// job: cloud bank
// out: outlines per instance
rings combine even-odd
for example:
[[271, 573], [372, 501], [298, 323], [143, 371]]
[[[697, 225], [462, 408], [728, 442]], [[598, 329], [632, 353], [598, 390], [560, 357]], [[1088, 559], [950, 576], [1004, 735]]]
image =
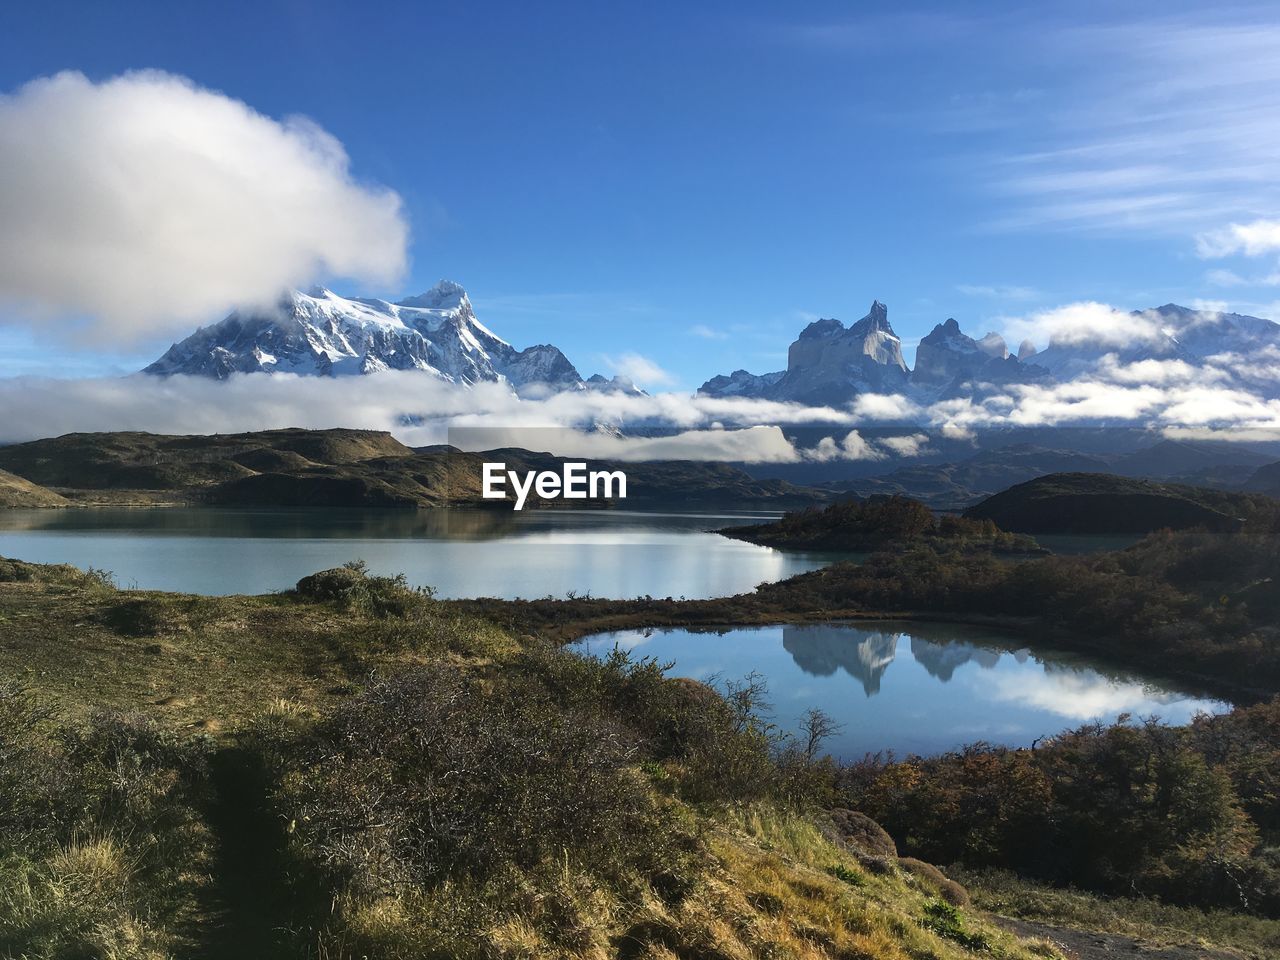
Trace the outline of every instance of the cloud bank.
[[[15, 442], [79, 431], [139, 430], [180, 434], [248, 431], [292, 426], [316, 429], [342, 427], [388, 430], [410, 446], [445, 443], [458, 436], [484, 436], [484, 450], [508, 444], [524, 446], [540, 428], [557, 437], [555, 453], [627, 460], [662, 459], [762, 462], [893, 460], [927, 455], [932, 436], [967, 441], [979, 430], [1072, 425], [1146, 427], [1174, 436], [1209, 436], [1240, 440], [1280, 440], [1280, 399], [1273, 399], [1280, 384], [1280, 353], [1253, 367], [1251, 383], [1231, 374], [1238, 357], [1225, 354], [1197, 367], [1180, 360], [1144, 360], [1127, 364], [1108, 354], [1091, 374], [1066, 383], [1008, 384], [989, 393], [921, 404], [899, 395], [863, 394], [845, 408], [742, 398], [711, 398], [671, 392], [648, 395], [575, 391], [521, 399], [503, 385], [483, 383], [464, 390], [421, 372], [388, 371], [361, 377], [331, 378], [260, 374], [237, 375], [224, 382], [187, 376], [65, 380], [20, 377], [0, 380], [0, 442]], [[823, 427], [813, 446], [797, 447], [784, 434], [785, 427]], [[897, 436], [867, 431], [865, 427], [895, 424]]]
[[1072, 345], [1088, 343], [1110, 348], [1158, 339], [1160, 332], [1159, 317], [1153, 314], [1134, 314], [1096, 301], [1085, 301], [1040, 311], [1021, 317], [1005, 318], [1003, 322], [1006, 339], [1014, 343], [1028, 340], [1040, 345], [1054, 343]]
[[0, 181], [0, 303], [29, 323], [59, 332], [81, 331], [99, 339], [182, 333], [236, 304], [271, 302], [280, 290], [329, 276], [390, 283], [405, 269], [408, 229], [396, 193], [354, 181], [341, 143], [306, 118], [272, 119], [231, 98], [161, 72], [128, 73], [97, 84], [79, 73], [67, 72], [32, 82], [0, 100], [0, 152], [5, 169]]

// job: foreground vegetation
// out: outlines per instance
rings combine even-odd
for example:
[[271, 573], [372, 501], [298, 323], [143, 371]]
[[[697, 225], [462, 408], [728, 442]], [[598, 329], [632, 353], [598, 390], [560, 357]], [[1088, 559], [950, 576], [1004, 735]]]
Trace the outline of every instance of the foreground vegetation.
[[[0, 957], [302, 956], [319, 957], [1053, 957], [1058, 948], [1005, 931], [983, 907], [1035, 923], [1146, 934], [1168, 919], [1167, 941], [1261, 959], [1280, 951], [1280, 701], [1278, 526], [1262, 514], [1234, 533], [1161, 532], [1117, 554], [1012, 559], [933, 535], [726, 600], [443, 601], [355, 565], [308, 576], [289, 594], [214, 598], [114, 589], [107, 574], [0, 559], [0, 817]], [[886, 615], [1001, 617], [1063, 645], [1163, 669], [1176, 662], [1249, 706], [1178, 729], [1154, 721], [1083, 727], [1021, 751], [978, 745], [939, 758], [874, 757], [842, 766], [822, 756], [823, 717], [814, 715], [807, 739], [780, 737], [766, 718], [763, 689], [750, 679], [716, 691], [620, 653], [600, 662], [565, 652], [559, 642], [594, 630], [673, 623], [792, 621]]]
[[779, 741], [759, 714], [759, 690], [747, 683], [720, 695], [703, 685], [668, 679], [659, 664], [619, 656], [595, 662], [507, 632], [392, 578], [369, 577], [359, 566], [308, 577], [294, 593], [264, 597], [208, 598], [114, 590], [105, 575], [0, 560], [0, 666], [9, 679], [0, 690], [0, 957], [310, 956], [315, 957], [965, 957], [1053, 957], [1050, 946], [1019, 941], [969, 905], [962, 889], [925, 865], [903, 860], [856, 816], [827, 814], [832, 768], [812, 745]]

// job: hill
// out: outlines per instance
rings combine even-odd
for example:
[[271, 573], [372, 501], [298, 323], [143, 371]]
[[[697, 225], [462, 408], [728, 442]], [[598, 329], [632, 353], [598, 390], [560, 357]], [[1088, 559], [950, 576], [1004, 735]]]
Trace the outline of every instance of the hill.
[[937, 516], [920, 502], [899, 496], [834, 503], [822, 509], [814, 508], [789, 513], [773, 523], [728, 528], [718, 531], [723, 535], [766, 546], [788, 549], [861, 552], [882, 549], [890, 545], [937, 543], [953, 548], [977, 547], [1001, 552], [1028, 553], [1044, 552], [1028, 537], [1005, 533], [989, 520], [974, 520], [951, 515]]
[[992, 520], [1004, 530], [1033, 533], [1091, 534], [1141, 534], [1157, 530], [1203, 527], [1216, 532], [1228, 532], [1242, 528], [1248, 519], [1260, 514], [1273, 515], [1280, 505], [1267, 497], [1098, 473], [1058, 473], [1032, 480], [995, 495], [964, 512], [966, 518]]
[[[387, 433], [377, 431], [288, 429], [228, 435], [166, 436], [144, 433], [73, 434], [0, 448], [0, 468], [78, 503], [143, 503], [166, 502], [244, 506], [417, 507], [493, 504], [482, 499], [482, 466], [485, 461], [503, 461], [511, 471], [560, 470], [567, 459], [513, 448], [474, 454], [443, 445], [412, 450]], [[593, 469], [623, 470], [628, 478], [628, 504], [679, 506], [719, 504], [794, 507], [827, 501], [832, 494], [778, 480], [756, 480], [739, 468], [727, 464], [684, 461], [642, 463], [593, 462]]]
[[69, 501], [57, 494], [16, 475], [0, 470], [0, 508], [41, 507], [69, 506]]
[[1272, 496], [1280, 496], [1280, 462], [1275, 462], [1257, 468], [1249, 478], [1244, 485], [1244, 489], [1248, 491], [1262, 493]]
[[595, 661], [512, 632], [387, 579], [349, 568], [312, 574], [284, 595], [214, 598], [116, 589], [76, 571], [0, 559], [0, 617], [6, 624], [0, 687], [0, 774], [6, 787], [0, 818], [0, 951], [6, 957], [240, 957], [515, 958], [885, 958], [1044, 960], [1061, 956], [1004, 931], [940, 870], [899, 857], [893, 840], [865, 816], [829, 806], [830, 763], [778, 742], [753, 708], [697, 682], [668, 678], [660, 665], [624, 656]]
[[934, 509], [949, 510], [962, 509], [1015, 484], [1056, 472], [1079, 471], [1104, 471], [1108, 461], [1095, 455], [1069, 450], [1048, 448], [1030, 443], [1017, 443], [990, 450], [984, 450], [966, 459], [955, 462], [935, 464], [917, 464], [898, 468], [891, 473], [842, 482], [831, 486], [865, 497], [878, 494], [907, 496], [925, 503]]

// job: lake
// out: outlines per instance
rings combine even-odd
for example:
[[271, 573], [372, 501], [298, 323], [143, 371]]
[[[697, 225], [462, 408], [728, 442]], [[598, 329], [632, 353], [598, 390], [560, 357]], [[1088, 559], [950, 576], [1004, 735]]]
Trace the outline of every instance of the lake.
[[1225, 713], [1231, 705], [1197, 696], [1162, 680], [1110, 670], [1077, 655], [1027, 648], [1019, 639], [969, 625], [904, 622], [859, 623], [739, 628], [710, 632], [674, 628], [601, 634], [582, 641], [577, 648], [590, 655], [605, 655], [616, 646], [664, 662], [675, 661], [670, 674], [718, 684], [757, 672], [768, 682], [772, 720], [783, 729], [795, 730], [799, 719], [809, 708], [820, 708], [844, 727], [825, 747], [835, 756], [852, 760], [877, 751], [931, 755], [980, 740], [1010, 746], [1030, 746], [1034, 740], [1094, 720], [1112, 722], [1123, 712], [1139, 717], [1158, 715], [1170, 723], [1186, 723], [1199, 712]]
[[564, 597], [570, 592], [614, 599], [640, 596], [702, 598], [730, 595], [826, 565], [833, 556], [783, 552], [722, 537], [708, 531], [727, 526], [759, 522], [779, 514], [743, 512], [665, 513], [598, 511], [249, 509], [176, 507], [0, 510], [0, 555], [34, 562], [63, 563], [112, 571], [119, 586], [217, 595], [268, 592], [290, 588], [304, 575], [362, 558], [376, 574], [404, 573], [413, 585], [433, 585], [441, 597]]

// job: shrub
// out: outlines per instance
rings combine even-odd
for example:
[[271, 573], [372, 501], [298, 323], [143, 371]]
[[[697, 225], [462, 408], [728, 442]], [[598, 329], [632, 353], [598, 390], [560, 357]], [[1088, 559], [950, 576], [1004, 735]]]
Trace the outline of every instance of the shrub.
[[663, 826], [647, 787], [632, 766], [638, 754], [633, 740], [618, 726], [556, 703], [538, 683], [511, 680], [487, 684], [457, 668], [438, 664], [378, 683], [275, 756], [285, 758], [277, 798], [293, 827], [297, 852], [307, 860], [335, 872], [354, 890], [370, 896], [408, 884], [429, 887], [450, 878], [483, 881], [550, 862], [574, 862], [590, 872], [616, 876], [627, 870], [656, 871], [679, 851]]
[[341, 609], [364, 612], [376, 617], [404, 617], [418, 610], [435, 596], [431, 587], [410, 588], [404, 574], [388, 577], [370, 575], [364, 561], [353, 561], [341, 567], [322, 571], [303, 578], [296, 584], [295, 593], [302, 598], [337, 604]]
[[1257, 831], [1239, 806], [1227, 771], [1209, 766], [1188, 729], [1168, 728], [1153, 721], [1138, 725], [1087, 725], [1031, 750], [1013, 750], [977, 745], [943, 756], [892, 762], [872, 759], [849, 767], [841, 775], [846, 804], [865, 810], [893, 834], [905, 852], [936, 862], [1009, 868], [1033, 877], [1111, 892], [1139, 892], [1176, 902], [1238, 907], [1248, 900], [1254, 909], [1268, 900], [1269, 878], [1259, 859], [1250, 857]]
[[970, 905], [970, 898], [966, 889], [960, 884], [950, 879], [936, 866], [912, 857], [903, 857], [898, 860], [898, 866], [926, 885], [951, 906], [958, 907]]
[[897, 847], [889, 833], [871, 818], [860, 812], [843, 808], [831, 810], [830, 815], [837, 835], [843, 843], [872, 855], [896, 859], [898, 855]]

